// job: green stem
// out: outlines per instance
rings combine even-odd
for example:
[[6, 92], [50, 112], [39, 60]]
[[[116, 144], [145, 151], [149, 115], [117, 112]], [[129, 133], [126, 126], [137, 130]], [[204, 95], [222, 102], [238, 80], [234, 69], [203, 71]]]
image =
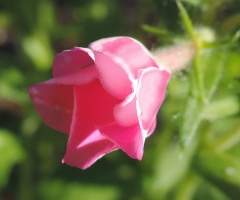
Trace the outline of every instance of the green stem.
[[186, 10], [182, 4], [180, 0], [176, 0], [177, 5], [179, 9], [181, 17], [185, 26], [187, 31], [192, 39], [195, 39], [196, 38], [194, 32], [193, 26], [190, 18]]
[[200, 68], [199, 64], [200, 60], [200, 47], [197, 47], [197, 48], [194, 59], [194, 65], [195, 77], [197, 85], [198, 92], [198, 96], [201, 98], [202, 102], [206, 104], [207, 102], [207, 100], [205, 96], [204, 95], [202, 80], [201, 74], [200, 72]]
[[192, 22], [186, 10], [182, 4], [180, 0], [176, 0], [177, 5], [179, 9], [182, 20], [185, 26], [188, 33], [192, 39], [195, 43], [196, 53], [195, 52], [194, 63], [194, 70], [195, 72], [193, 74], [193, 81], [196, 80], [197, 84], [198, 92], [198, 96], [200, 96], [203, 102], [206, 102], [206, 98], [204, 96], [202, 84], [200, 75], [199, 58], [199, 52], [202, 47], [202, 42], [198, 39], [194, 33], [194, 30]]

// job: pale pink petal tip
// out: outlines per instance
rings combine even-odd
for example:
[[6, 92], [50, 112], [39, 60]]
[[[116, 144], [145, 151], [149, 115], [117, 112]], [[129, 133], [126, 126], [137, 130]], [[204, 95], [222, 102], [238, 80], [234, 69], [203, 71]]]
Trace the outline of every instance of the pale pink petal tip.
[[123, 99], [132, 92], [132, 83], [131, 76], [129, 75], [124, 67], [125, 64], [123, 60], [115, 58], [111, 55], [106, 53], [104, 54], [100, 52], [94, 52], [95, 58], [95, 65], [97, 70], [99, 74], [99, 79], [101, 82], [106, 91], [113, 96], [119, 99]]
[[140, 42], [132, 38], [128, 37], [114, 37], [112, 38], [107, 38], [96, 41], [89, 45], [89, 48], [94, 52], [100, 52], [106, 54], [104, 53], [111, 55], [116, 59], [120, 59], [126, 62], [128, 66], [128, 67], [127, 71], [136, 78], [137, 78], [138, 74], [138, 70], [141, 69], [147, 68], [151, 66], [156, 68], [158, 67], [151, 54]]
[[148, 50], [139, 42], [133, 38], [125, 37], [116, 37], [112, 38], [108, 38], [99, 40], [89, 45], [89, 48], [93, 51], [95, 58], [95, 64], [97, 69], [99, 73], [99, 78], [105, 89], [112, 95], [118, 98], [123, 100], [128, 95], [132, 93], [133, 87], [133, 80], [138, 78], [138, 70], [150, 67], [158, 67], [152, 56]]
[[53, 77], [55, 78], [63, 76], [76, 72], [89, 66], [94, 64], [94, 57], [93, 53], [90, 49], [77, 47], [75, 47], [70, 50], [66, 50], [61, 52], [62, 53], [57, 54], [56, 58], [53, 61], [52, 67], [53, 71]]
[[155, 119], [157, 112], [161, 105], [165, 97], [165, 95], [166, 87], [170, 77], [170, 72], [166, 70], [162, 70], [155, 68], [147, 68], [149, 69], [140, 70], [139, 75], [140, 76], [139, 81], [137, 96], [137, 106], [138, 114], [140, 118], [140, 122], [144, 130], [149, 130], [154, 119]]

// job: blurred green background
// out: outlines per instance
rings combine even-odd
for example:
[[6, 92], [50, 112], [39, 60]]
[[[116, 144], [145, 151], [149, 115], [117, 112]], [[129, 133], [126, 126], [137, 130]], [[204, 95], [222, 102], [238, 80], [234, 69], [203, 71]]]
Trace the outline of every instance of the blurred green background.
[[[172, 45], [181, 41], [191, 40], [182, 21], [175, 1], [171, 0], [32, 0], [12, 1], [0, 0], [0, 199], [7, 200], [74, 200], [78, 199], [89, 200], [176, 200], [227, 200], [240, 198], [240, 115], [239, 108], [240, 86], [240, 41], [235, 39], [231, 44], [231, 39], [240, 28], [240, 0], [188, 0], [182, 1], [193, 23], [195, 32], [199, 40], [207, 43], [199, 48], [196, 57], [190, 65], [182, 71], [174, 73], [169, 83], [167, 96], [158, 116], [158, 125], [154, 134], [146, 140], [144, 157], [141, 162], [131, 159], [121, 151], [112, 152], [84, 171], [61, 164], [61, 160], [65, 152], [68, 137], [46, 126], [34, 109], [26, 90], [29, 86], [52, 78], [51, 63], [57, 53], [75, 46], [87, 47], [89, 43], [105, 37], [118, 36], [131, 36], [141, 41], [150, 49]], [[208, 44], [213, 47], [205, 48]], [[184, 148], [179, 145], [183, 143]]]

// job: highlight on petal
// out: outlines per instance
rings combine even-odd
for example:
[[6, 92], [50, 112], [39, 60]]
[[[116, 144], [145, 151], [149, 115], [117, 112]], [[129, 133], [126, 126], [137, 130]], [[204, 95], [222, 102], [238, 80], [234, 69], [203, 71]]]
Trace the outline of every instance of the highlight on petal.
[[141, 130], [139, 125], [138, 124], [133, 126], [127, 127], [123, 127], [116, 124], [105, 126], [104, 126], [100, 128], [100, 130], [101, 134], [105, 136], [111, 140], [113, 142], [127, 154], [131, 157], [136, 159], [141, 160], [143, 155], [143, 149], [145, 138], [143, 138], [142, 130]]
[[90, 66], [94, 64], [94, 56], [91, 50], [86, 48], [75, 47], [70, 50], [66, 50], [61, 52], [62, 53], [57, 54], [56, 58], [53, 61], [52, 67], [53, 69], [53, 77], [55, 78], [76, 72], [86, 67]]
[[151, 67], [152, 68], [144, 69], [139, 71], [139, 78], [137, 84], [134, 84], [134, 90], [132, 94], [127, 97], [124, 101], [117, 105], [114, 109], [114, 117], [118, 125], [123, 126], [130, 126], [141, 123], [142, 128], [148, 132], [147, 134], [151, 134], [155, 127], [155, 120], [157, 112], [161, 105], [164, 99], [165, 95], [165, 91], [168, 81], [170, 77], [170, 73], [169, 71]]
[[116, 121], [118, 125], [123, 126], [125, 127], [134, 125], [139, 124], [136, 105], [136, 93], [133, 93], [127, 97], [124, 101], [119, 104], [115, 106], [113, 112], [115, 120]]
[[112, 56], [112, 55], [106, 53], [96, 52], [98, 51], [94, 52], [95, 58], [95, 62], [96, 70], [97, 68], [99, 74], [99, 78], [102, 84], [108, 93], [119, 99], [123, 99], [132, 92], [132, 78], [128, 72], [124, 69], [128, 67], [125, 67], [126, 63], [122, 60]]
[[156, 117], [155, 117], [147, 133], [147, 136], [145, 137], [149, 137], [154, 131], [156, 127], [157, 121]]
[[114, 150], [118, 149], [118, 146], [100, 134], [98, 130], [94, 130], [88, 135], [91, 135], [82, 142], [83, 143], [78, 144], [79, 138], [78, 139], [80, 133], [81, 135], [81, 131], [76, 130], [76, 132], [72, 133], [71, 132], [70, 140], [68, 144], [67, 151], [61, 163], [65, 163], [71, 166], [78, 167], [82, 169], [85, 169], [89, 167], [106, 154]]
[[139, 78], [137, 96], [137, 111], [140, 121], [140, 123], [143, 129], [148, 130], [151, 126], [156, 116], [157, 112], [161, 105], [163, 101], [164, 100], [166, 87], [170, 77], [170, 72], [167, 70], [162, 70], [155, 68], [147, 68], [149, 69], [140, 70], [139, 73]]
[[73, 90], [72, 86], [69, 86], [53, 84], [41, 83], [42, 84], [37, 84], [32, 86], [28, 89], [28, 93], [29, 93], [35, 108], [41, 116], [44, 122], [49, 126], [59, 131], [69, 134], [70, 130], [71, 120], [72, 122], [73, 100]]
[[94, 53], [98, 52], [103, 54], [107, 54], [112, 58], [124, 61], [128, 64], [124, 67], [126, 72], [132, 74], [130, 75], [136, 79], [138, 75], [138, 70], [143, 69], [150, 67], [154, 67], [158, 68], [158, 67], [151, 54], [140, 42], [132, 38], [128, 37], [114, 37], [112, 38], [107, 38], [99, 40], [90, 44], [89, 47]]

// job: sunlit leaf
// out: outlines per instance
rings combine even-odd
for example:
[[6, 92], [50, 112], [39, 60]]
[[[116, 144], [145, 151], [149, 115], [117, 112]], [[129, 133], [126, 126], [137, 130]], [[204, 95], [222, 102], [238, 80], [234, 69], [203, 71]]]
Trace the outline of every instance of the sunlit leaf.
[[86, 199], [90, 199], [107, 200], [118, 199], [120, 194], [118, 189], [116, 187], [112, 186], [103, 186], [91, 184], [84, 184], [73, 182], [69, 183], [59, 180], [53, 180], [49, 181], [43, 181], [40, 185], [39, 190], [41, 197], [41, 199], [48, 200], [58, 199], [59, 200], [67, 200]]
[[183, 117], [183, 121], [182, 125], [180, 129], [180, 140], [182, 147], [189, 145], [195, 135], [196, 132], [198, 127], [201, 120], [201, 115], [204, 108], [204, 104], [201, 99], [198, 99], [193, 97], [189, 97], [186, 104], [186, 109]]
[[239, 122], [236, 126], [236, 128], [232, 131], [228, 132], [218, 140], [215, 143], [215, 149], [220, 152], [223, 152], [227, 150], [231, 149], [235, 146], [240, 146], [238, 145], [240, 141], [240, 129]]
[[24, 158], [24, 156], [25, 154], [23, 149], [16, 137], [11, 133], [5, 130], [1, 129], [0, 130], [0, 164], [0, 189], [6, 185], [8, 181], [9, 176], [14, 165], [17, 163], [21, 162]]
[[[186, 108], [184, 112], [183, 121], [182, 125], [180, 129], [180, 140], [183, 147], [187, 146], [191, 141], [194, 136], [201, 121], [204, 109], [209, 103], [218, 86], [222, 73], [224, 65], [225, 56], [223, 51], [218, 51], [217, 49], [213, 49], [209, 50], [204, 49], [198, 51], [196, 56], [195, 63], [195, 67], [193, 71], [192, 69], [191, 86], [192, 92], [194, 96], [189, 96], [189, 97], [186, 103]], [[227, 114], [223, 112], [222, 116]]]
[[153, 180], [151, 180], [151, 194], [155, 195], [156, 196], [163, 196], [167, 194], [187, 173], [189, 169], [192, 157], [193, 156], [197, 146], [197, 140], [196, 143], [192, 143], [183, 155], [181, 152], [181, 148], [177, 142], [170, 143], [168, 144], [164, 144], [167, 146], [162, 154], [160, 154], [154, 167], [155, 171]]
[[32, 61], [39, 70], [45, 70], [50, 69], [53, 58], [53, 53], [48, 37], [45, 32], [41, 31], [36, 31], [36, 33], [32, 35], [28, 36], [25, 36], [22, 41], [22, 47], [25, 53]]
[[239, 158], [223, 153], [218, 153], [210, 149], [202, 149], [198, 154], [195, 160], [194, 161], [194, 165], [198, 171], [200, 173], [208, 180], [214, 184], [218, 187], [224, 192], [231, 197], [232, 200], [238, 200], [240, 195], [240, 162]]
[[[199, 182], [198, 186], [194, 195], [191, 200], [193, 199], [196, 200], [230, 200], [232, 199], [228, 196], [220, 189], [213, 184], [203, 178], [199, 176], [198, 178]], [[184, 200], [186, 199], [181, 199]]]
[[239, 52], [232, 52], [229, 54], [229, 58], [227, 64], [227, 68], [226, 73], [229, 73], [226, 75], [238, 78], [240, 78], [240, 59]]
[[192, 5], [200, 8], [204, 10], [208, 10], [210, 8], [214, 7], [214, 4], [219, 3], [221, 3], [227, 0], [218, 0], [217, 2], [214, 0], [181, 0], [184, 2], [188, 3]]
[[198, 59], [200, 83], [202, 87], [203, 92], [202, 96], [203, 96], [205, 101], [208, 102], [211, 98], [216, 90], [220, 79], [222, 75], [224, 64], [225, 64], [226, 52], [222, 51], [218, 49], [201, 49], [199, 52], [199, 57]]
[[202, 116], [203, 119], [213, 120], [229, 116], [233, 115], [238, 113], [240, 108], [239, 105], [239, 99], [235, 96], [231, 96], [218, 100], [214, 101], [209, 104], [204, 108]]
[[10, 85], [16, 86], [22, 84], [24, 81], [24, 77], [22, 73], [17, 67], [13, 66], [6, 66], [6, 68], [1, 69], [0, 72], [0, 83], [3, 82], [8, 83]]

